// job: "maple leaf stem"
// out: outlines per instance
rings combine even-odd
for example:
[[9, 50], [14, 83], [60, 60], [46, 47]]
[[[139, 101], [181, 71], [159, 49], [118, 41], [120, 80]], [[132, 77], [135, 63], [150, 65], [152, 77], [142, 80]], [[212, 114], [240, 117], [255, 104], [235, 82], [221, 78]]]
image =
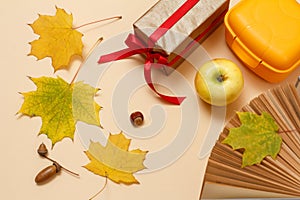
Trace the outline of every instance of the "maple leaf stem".
[[[90, 55], [95, 48], [103, 41], [103, 37], [102, 37], [98, 39], [94, 44], [87, 54], [86, 59], [85, 57], [85, 61]], [[84, 63], [83, 61], [78, 68], [70, 84], [72, 84], [75, 80], [78, 75], [78, 74]]]
[[122, 19], [122, 16], [113, 16], [115, 17], [111, 17], [95, 21], [81, 25], [73, 28], [74, 29], [78, 29], [83, 27], [86, 26], [94, 24], [105, 21], [115, 19]]
[[299, 133], [300, 129], [294, 129], [292, 130], [286, 130], [278, 131], [279, 134], [286, 133], [290, 133], [298, 131]]
[[108, 179], [106, 175], [105, 180], [105, 182], [103, 187], [94, 195], [88, 200], [91, 200], [93, 199], [98, 195], [104, 190], [106, 186], [108, 181], [106, 180]]

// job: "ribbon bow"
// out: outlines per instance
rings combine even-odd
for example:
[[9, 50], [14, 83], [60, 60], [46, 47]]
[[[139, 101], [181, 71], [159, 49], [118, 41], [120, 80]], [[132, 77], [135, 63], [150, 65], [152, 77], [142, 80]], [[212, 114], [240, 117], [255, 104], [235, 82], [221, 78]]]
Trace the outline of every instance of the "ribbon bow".
[[[170, 66], [169, 65], [167, 58], [161, 53], [153, 51], [152, 44], [149, 44], [147, 48], [139, 38], [138, 38], [133, 34], [129, 34], [125, 42], [128, 47], [128, 48], [109, 54], [101, 56], [98, 62], [99, 63], [104, 63], [122, 59], [138, 54], [144, 54], [146, 58], [145, 60], [144, 69], [144, 76], [147, 83], [150, 88], [158, 95], [163, 99], [171, 103], [178, 105], [182, 104], [181, 103], [185, 98], [186, 97], [181, 97], [169, 96], [159, 93], [155, 88], [152, 81], [151, 70], [152, 66], [161, 67], [164, 65], [166, 66]], [[161, 65], [153, 65], [157, 63]]]

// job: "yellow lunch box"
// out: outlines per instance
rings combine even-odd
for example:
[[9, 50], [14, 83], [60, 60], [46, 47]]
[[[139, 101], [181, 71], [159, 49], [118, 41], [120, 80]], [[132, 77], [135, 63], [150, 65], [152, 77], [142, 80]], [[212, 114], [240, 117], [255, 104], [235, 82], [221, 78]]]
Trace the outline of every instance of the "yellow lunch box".
[[300, 65], [300, 4], [295, 0], [242, 0], [231, 8], [227, 13], [224, 19], [225, 27], [225, 35], [227, 44], [241, 61], [249, 68], [262, 78], [270, 82], [278, 82], [284, 79], [296, 68]]

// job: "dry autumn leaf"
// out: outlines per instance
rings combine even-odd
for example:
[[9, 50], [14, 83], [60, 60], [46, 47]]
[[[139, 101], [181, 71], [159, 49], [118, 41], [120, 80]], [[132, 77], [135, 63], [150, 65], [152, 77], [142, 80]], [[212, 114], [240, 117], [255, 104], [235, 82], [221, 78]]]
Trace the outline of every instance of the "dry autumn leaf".
[[122, 133], [114, 135], [110, 134], [107, 143], [105, 147], [100, 144], [101, 143], [91, 142], [88, 151], [85, 152], [87, 156], [91, 162], [84, 167], [90, 171], [96, 174], [101, 176], [106, 177], [115, 182], [118, 183], [130, 184], [139, 183], [133, 175], [136, 172], [145, 169], [144, 162], [147, 151], [143, 151], [139, 149], [128, 151], [131, 140], [126, 138]]
[[64, 138], [67, 137], [73, 140], [76, 122], [79, 121], [98, 126], [102, 126], [100, 124], [99, 112], [101, 108], [94, 100], [94, 96], [98, 90], [89, 85], [79, 82], [69, 84], [61, 78], [43, 77], [39, 78], [30, 78], [37, 87], [37, 90], [21, 94], [24, 96], [24, 101], [18, 113], [24, 115], [31, 117], [40, 116], [42, 119], [42, 125], [39, 134], [46, 134], [51, 141], [53, 145]]
[[254, 113], [248, 112], [239, 112], [237, 113], [242, 124], [239, 128], [231, 128], [229, 134], [222, 142], [222, 143], [230, 145], [234, 150], [239, 149], [244, 149], [242, 161], [242, 167], [249, 166], [260, 163], [265, 157], [270, 155], [274, 159], [275, 159], [281, 148], [282, 139], [278, 133], [278, 126], [275, 121], [269, 113], [263, 112], [261, 116]]
[[56, 8], [56, 12], [55, 16], [39, 15], [38, 19], [34, 23], [30, 25], [34, 32], [41, 36], [36, 40], [30, 42], [31, 46], [31, 52], [28, 54], [35, 56], [39, 60], [48, 57], [52, 58], [52, 65], [55, 71], [63, 68], [67, 68], [73, 56], [82, 56], [82, 48], [83, 50], [82, 38], [83, 34], [72, 28], [73, 18], [72, 14], [67, 14], [64, 9]]

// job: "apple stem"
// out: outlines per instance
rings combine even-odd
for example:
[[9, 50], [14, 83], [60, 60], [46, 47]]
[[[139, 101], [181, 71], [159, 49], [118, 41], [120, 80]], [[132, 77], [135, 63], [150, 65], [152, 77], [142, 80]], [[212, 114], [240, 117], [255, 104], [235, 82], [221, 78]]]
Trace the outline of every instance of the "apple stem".
[[218, 76], [217, 79], [220, 83], [225, 81], [228, 77], [224, 75], [223, 76], [222, 74]]
[[81, 25], [73, 28], [74, 29], [78, 29], [83, 27], [86, 26], [101, 22], [114, 19], [122, 19], [122, 16], [113, 16], [115, 17], [111, 17], [95, 21]]

